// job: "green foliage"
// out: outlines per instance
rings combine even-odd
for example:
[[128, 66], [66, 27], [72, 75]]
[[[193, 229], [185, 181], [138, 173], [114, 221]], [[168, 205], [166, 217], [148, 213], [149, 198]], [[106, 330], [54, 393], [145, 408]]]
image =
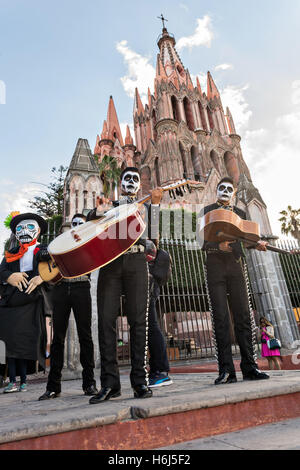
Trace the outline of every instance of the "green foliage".
[[33, 200], [29, 201], [29, 206], [33, 209], [40, 215], [48, 219], [56, 215], [62, 215], [63, 211], [63, 202], [64, 196], [63, 192], [65, 175], [68, 168], [61, 165], [58, 168], [54, 167], [51, 169], [52, 177], [52, 181], [47, 185], [43, 185], [48, 189], [42, 192], [43, 196], [36, 196]]
[[100, 163], [98, 161], [98, 156], [94, 155], [95, 160], [98, 165], [100, 177], [102, 181], [103, 185], [103, 192], [105, 197], [109, 197], [111, 193], [117, 187], [119, 180], [121, 172], [121, 168], [119, 168], [117, 164], [117, 160], [113, 157], [108, 155], [104, 155]]
[[290, 235], [299, 241], [300, 241], [300, 209], [294, 209], [289, 205], [286, 210], [281, 211], [279, 214], [283, 216], [278, 220], [281, 222], [281, 232], [286, 235]]

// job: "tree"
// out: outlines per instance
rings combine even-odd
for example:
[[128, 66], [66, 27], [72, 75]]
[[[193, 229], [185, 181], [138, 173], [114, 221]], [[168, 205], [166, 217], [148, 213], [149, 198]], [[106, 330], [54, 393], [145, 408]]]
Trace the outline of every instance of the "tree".
[[281, 211], [279, 214], [283, 216], [278, 220], [281, 222], [281, 232], [286, 235], [287, 235], [291, 234], [296, 240], [300, 241], [300, 209], [294, 209], [289, 205], [286, 210]]
[[115, 190], [118, 184], [119, 178], [120, 178], [121, 170], [117, 165], [117, 160], [113, 157], [108, 155], [104, 155], [100, 163], [98, 163], [98, 155], [93, 155], [98, 165], [100, 177], [102, 181], [103, 185], [103, 192], [105, 197], [109, 197], [110, 193]]
[[51, 169], [52, 177], [52, 181], [47, 185], [41, 184], [47, 188], [47, 191], [43, 191], [43, 196], [36, 196], [33, 200], [29, 201], [29, 206], [33, 209], [40, 215], [48, 219], [52, 218], [54, 216], [61, 216], [63, 212], [63, 202], [64, 196], [63, 192], [64, 184], [65, 174], [68, 168], [61, 165], [58, 168], [54, 167]]

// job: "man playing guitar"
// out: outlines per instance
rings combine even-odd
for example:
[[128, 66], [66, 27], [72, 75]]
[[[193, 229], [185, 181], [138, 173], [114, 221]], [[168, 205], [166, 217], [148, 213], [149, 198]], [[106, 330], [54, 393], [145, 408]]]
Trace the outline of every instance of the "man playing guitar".
[[[145, 239], [151, 230], [150, 238], [156, 238], [159, 222], [159, 206], [162, 196], [162, 188], [156, 188], [151, 193], [151, 204], [148, 208], [148, 234], [146, 229], [142, 237], [137, 240], [135, 244], [123, 254], [100, 269], [98, 280], [97, 294], [98, 316], [98, 334], [101, 359], [101, 391], [90, 399], [90, 404], [96, 404], [121, 395], [121, 386], [117, 360], [116, 335], [116, 322], [120, 306], [120, 298], [123, 293], [125, 297], [127, 318], [130, 328], [131, 367], [130, 381], [136, 398], [147, 398], [152, 396], [152, 391], [148, 387], [148, 381], [146, 365], [147, 357], [147, 342], [149, 295], [149, 275], [145, 252]], [[119, 200], [112, 203], [114, 207], [132, 203], [137, 200], [137, 195], [140, 188], [140, 175], [138, 169], [133, 167], [127, 167], [120, 176], [121, 184], [121, 195]], [[97, 207], [88, 214], [87, 220], [99, 219], [110, 208], [108, 199], [103, 198], [97, 198]]]

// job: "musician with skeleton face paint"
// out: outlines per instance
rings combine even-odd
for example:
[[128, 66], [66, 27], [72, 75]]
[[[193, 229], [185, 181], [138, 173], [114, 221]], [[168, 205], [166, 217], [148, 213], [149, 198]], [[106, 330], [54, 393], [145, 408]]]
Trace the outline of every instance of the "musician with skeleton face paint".
[[[41, 217], [32, 213], [17, 214], [11, 218], [9, 226], [17, 242], [17, 246], [5, 252], [5, 256], [0, 267], [1, 300], [0, 301], [0, 339], [5, 342], [9, 377], [10, 381], [4, 392], [26, 391], [26, 375], [36, 372], [36, 362], [37, 360], [41, 369], [45, 368], [46, 339], [44, 298], [41, 291], [43, 282], [38, 272], [38, 264], [40, 257], [40, 252], [45, 248], [37, 242], [39, 237], [47, 231], [47, 222]], [[19, 389], [16, 385], [16, 376], [20, 376], [21, 380]]]
[[[101, 389], [98, 394], [90, 399], [90, 404], [96, 404], [120, 396], [121, 392], [120, 378], [117, 361], [116, 339], [116, 322], [120, 307], [120, 298], [124, 293], [127, 319], [130, 326], [131, 370], [130, 379], [135, 398], [147, 398], [152, 396], [152, 392], [148, 387], [148, 381], [146, 365], [147, 361], [147, 342], [149, 295], [149, 273], [145, 254], [146, 238], [156, 238], [159, 225], [159, 205], [162, 195], [162, 188], [156, 188], [151, 193], [151, 204], [147, 215], [149, 223], [147, 232], [130, 248], [122, 255], [100, 269], [98, 280], [97, 296], [98, 312], [98, 333], [101, 362]], [[114, 201], [112, 206], [117, 207], [124, 204], [130, 204], [136, 201], [141, 182], [138, 168], [128, 167], [120, 174], [120, 181], [121, 195], [118, 201]], [[88, 214], [88, 221], [101, 217], [105, 210], [110, 208], [108, 199], [103, 198], [97, 198], [97, 207]]]
[[[242, 244], [237, 241], [210, 242], [205, 241], [203, 247], [207, 254], [206, 268], [208, 292], [213, 323], [219, 370], [219, 376], [215, 381], [215, 385], [233, 383], [237, 382], [236, 374], [232, 357], [231, 345], [230, 320], [227, 298], [233, 315], [235, 334], [240, 350], [241, 360], [241, 369], [244, 380], [254, 380], [269, 379], [268, 375], [259, 371], [257, 366], [253, 340], [255, 326], [251, 311], [247, 289], [247, 277], [245, 261], [245, 255]], [[217, 199], [216, 203], [204, 207], [200, 217], [211, 211], [219, 209], [234, 211], [241, 219], [246, 219], [246, 213], [234, 205], [234, 198], [237, 191], [232, 178], [225, 177], [218, 183], [216, 193]], [[266, 251], [266, 242], [259, 241], [256, 248], [261, 251]]]
[[[50, 369], [45, 393], [39, 397], [39, 401], [43, 401], [56, 398], [61, 394], [61, 383], [62, 371], [64, 363], [64, 347], [71, 310], [73, 310], [80, 347], [80, 360], [82, 367], [82, 388], [85, 395], [91, 396], [97, 394], [96, 382], [94, 378], [94, 348], [91, 329], [92, 313], [92, 303], [90, 289], [90, 275], [85, 275], [71, 279], [67, 279], [63, 278], [59, 283], [55, 285], [51, 293], [53, 308], [53, 338], [50, 351]], [[77, 213], [72, 217], [71, 224], [71, 230], [85, 223], [87, 219], [82, 213]]]

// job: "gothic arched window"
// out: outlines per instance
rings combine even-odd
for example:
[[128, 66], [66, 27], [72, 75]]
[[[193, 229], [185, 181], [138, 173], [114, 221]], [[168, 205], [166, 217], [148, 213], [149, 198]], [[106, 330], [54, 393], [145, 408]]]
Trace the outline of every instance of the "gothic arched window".
[[153, 133], [153, 137], [155, 142], [157, 138], [157, 133], [155, 128], [157, 120], [156, 117], [156, 113], [154, 109], [152, 112], [152, 119]]
[[184, 109], [186, 118], [186, 122], [188, 127], [191, 131], [194, 131], [195, 127], [194, 119], [192, 109], [191, 104], [187, 97], [185, 97], [183, 101]]
[[214, 150], [213, 149], [210, 153], [210, 156], [213, 166], [218, 172], [221, 176], [220, 166], [219, 157], [218, 153]]
[[201, 174], [201, 170], [200, 163], [199, 153], [196, 146], [192, 146], [191, 149], [191, 158], [193, 166], [195, 180], [200, 181]]
[[207, 108], [207, 112], [210, 128], [211, 132], [213, 130], [215, 126], [214, 125], [213, 117], [211, 109], [210, 109], [208, 105]]
[[208, 131], [207, 127], [207, 123], [206, 121], [203, 107], [200, 101], [198, 101], [198, 105], [202, 127], [206, 132]]
[[179, 117], [178, 102], [175, 96], [173, 95], [171, 98], [172, 109], [173, 115], [173, 119], [179, 122]]
[[181, 156], [183, 168], [183, 178], [187, 178], [187, 167], [185, 153], [183, 145], [179, 141], [179, 148]]
[[227, 173], [234, 181], [236, 183], [238, 183], [239, 179], [239, 170], [236, 158], [233, 153], [229, 152], [225, 152], [224, 157], [224, 162]]
[[160, 176], [159, 165], [159, 160], [160, 159], [156, 158], [155, 163], [155, 170], [156, 180], [157, 186], [160, 186], [161, 184]]

